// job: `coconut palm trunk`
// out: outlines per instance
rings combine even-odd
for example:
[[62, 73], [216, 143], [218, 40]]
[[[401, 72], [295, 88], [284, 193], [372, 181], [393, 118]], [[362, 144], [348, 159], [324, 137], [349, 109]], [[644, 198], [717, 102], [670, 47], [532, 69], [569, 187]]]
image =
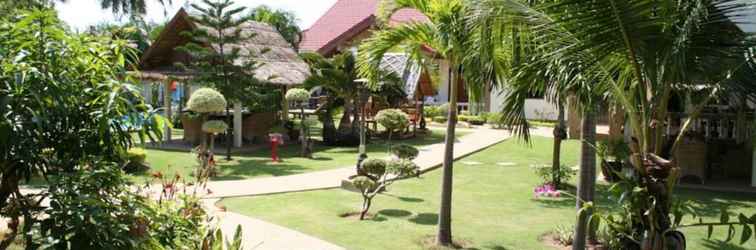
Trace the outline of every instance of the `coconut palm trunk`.
[[554, 136], [552, 163], [552, 179], [554, 187], [558, 189], [561, 185], [561, 178], [560, 174], [561, 162], [561, 144], [566, 135], [565, 128], [565, 115], [564, 106], [561, 102], [558, 105], [558, 114], [557, 123], [555, 127], [553, 132]]
[[448, 82], [450, 85], [450, 97], [448, 113], [447, 127], [445, 139], [445, 146], [443, 166], [442, 188], [441, 203], [439, 216], [437, 240], [437, 244], [444, 246], [448, 246], [452, 245], [451, 213], [452, 206], [453, 172], [453, 155], [455, 136], [455, 130], [457, 119], [457, 98], [458, 88], [456, 79], [457, 75], [457, 67], [452, 64], [451, 71]]
[[[579, 181], [577, 190], [578, 198], [576, 202], [577, 210], [581, 210], [586, 202], [592, 202], [594, 197], [596, 176], [596, 154], [594, 146], [596, 139], [596, 116], [595, 111], [589, 110], [584, 112], [581, 132], [582, 136]], [[579, 213], [576, 225], [572, 250], [582, 250], [586, 248], [586, 237], [589, 233], [588, 227], [588, 219], [593, 211], [589, 210]]]

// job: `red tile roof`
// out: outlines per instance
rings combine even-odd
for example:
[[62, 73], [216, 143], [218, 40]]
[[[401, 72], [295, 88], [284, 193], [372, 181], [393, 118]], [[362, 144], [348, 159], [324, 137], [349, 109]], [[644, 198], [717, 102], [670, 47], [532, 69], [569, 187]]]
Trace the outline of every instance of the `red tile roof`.
[[[347, 41], [369, 28], [376, 22], [376, 14], [380, 0], [339, 0], [308, 29], [304, 32], [304, 36], [300, 45], [301, 51], [312, 51], [327, 55], [334, 53], [340, 43]], [[410, 9], [403, 9], [394, 14], [389, 23], [394, 24], [411, 21], [421, 21], [428, 19], [418, 11]]]

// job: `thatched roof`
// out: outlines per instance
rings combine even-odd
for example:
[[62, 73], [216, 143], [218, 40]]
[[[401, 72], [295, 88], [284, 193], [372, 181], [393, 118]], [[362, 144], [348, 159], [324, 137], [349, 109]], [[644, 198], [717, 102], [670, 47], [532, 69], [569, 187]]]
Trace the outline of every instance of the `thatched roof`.
[[[262, 64], [254, 71], [256, 77], [260, 80], [279, 85], [299, 85], [309, 76], [309, 67], [297, 54], [285, 39], [272, 27], [266, 24], [252, 21], [248, 21], [241, 26], [243, 35], [257, 34], [243, 44], [236, 44], [231, 47], [240, 48], [242, 55], [253, 55], [242, 60], [252, 60]], [[147, 76], [169, 72], [179, 72], [175, 64], [181, 62], [187, 63], [191, 60], [187, 55], [175, 49], [189, 42], [189, 40], [181, 34], [185, 31], [189, 31], [198, 28], [184, 9], [180, 9], [176, 15], [167, 25], [158, 38], [145, 53], [140, 61], [139, 70], [144, 73], [139, 74]], [[247, 64], [239, 60], [236, 64], [240, 65]]]

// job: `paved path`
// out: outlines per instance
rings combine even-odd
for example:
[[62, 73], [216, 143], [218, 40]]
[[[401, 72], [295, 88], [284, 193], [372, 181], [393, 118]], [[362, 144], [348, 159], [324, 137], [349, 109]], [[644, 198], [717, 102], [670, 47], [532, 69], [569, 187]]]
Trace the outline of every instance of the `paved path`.
[[[340, 186], [342, 180], [355, 173], [354, 167], [346, 167], [338, 169], [280, 177], [263, 178], [235, 181], [217, 181], [208, 183], [208, 188], [213, 192], [203, 197], [204, 206], [218, 219], [221, 228], [227, 237], [231, 237], [237, 226], [241, 225], [243, 229], [243, 244], [245, 249], [268, 250], [286, 249], [291, 250], [342, 250], [343, 248], [326, 241], [281, 226], [232, 212], [222, 211], [215, 206], [220, 198], [269, 194], [335, 188]], [[507, 131], [484, 128], [480, 128], [465, 136], [459, 138], [455, 144], [454, 158], [458, 159], [479, 151], [507, 139], [510, 135]], [[443, 160], [444, 142], [419, 148], [420, 154], [415, 161], [422, 171], [428, 171], [441, 165]]]
[[[339, 187], [342, 180], [356, 173], [353, 166], [343, 168], [293, 175], [278, 177], [259, 178], [246, 180], [228, 181], [216, 181], [210, 182], [206, 185], [212, 192], [203, 196], [205, 198], [220, 198], [269, 194], [326, 189]], [[510, 134], [504, 130], [497, 130], [485, 128], [478, 128], [474, 132], [457, 139], [454, 150], [454, 158], [457, 159], [479, 151], [509, 138]], [[423, 172], [440, 166], [443, 160], [444, 148], [444, 143], [438, 143], [419, 148], [420, 154], [415, 162]]]

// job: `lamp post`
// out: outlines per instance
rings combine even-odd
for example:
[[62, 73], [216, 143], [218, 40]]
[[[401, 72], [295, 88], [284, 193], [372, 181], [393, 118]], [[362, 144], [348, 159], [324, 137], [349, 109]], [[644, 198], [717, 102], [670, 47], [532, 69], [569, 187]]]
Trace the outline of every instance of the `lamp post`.
[[369, 83], [367, 79], [362, 78], [354, 81], [357, 85], [358, 90], [359, 94], [358, 98], [359, 118], [359, 140], [360, 138], [359, 152], [357, 164], [358, 173], [361, 162], [367, 158], [366, 147], [366, 134], [365, 105], [367, 103], [369, 96], [367, 92], [366, 84]]

